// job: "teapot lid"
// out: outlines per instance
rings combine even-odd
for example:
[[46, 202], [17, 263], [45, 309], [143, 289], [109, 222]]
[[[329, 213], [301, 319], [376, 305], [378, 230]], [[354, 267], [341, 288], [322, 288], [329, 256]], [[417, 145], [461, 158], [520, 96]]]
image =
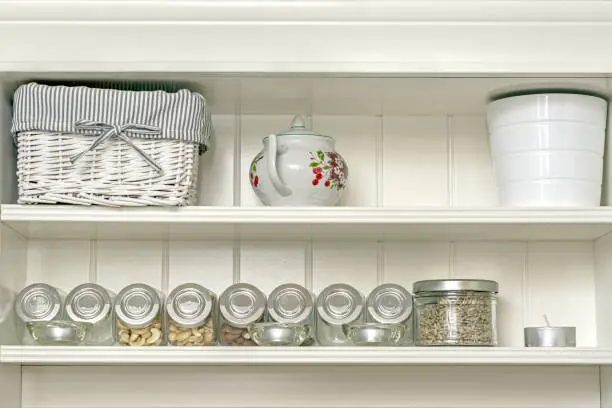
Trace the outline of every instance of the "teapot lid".
[[315, 136], [328, 137], [319, 134], [311, 130], [307, 129], [305, 120], [302, 116], [296, 115], [293, 120], [290, 129], [286, 131], [277, 134], [277, 136], [290, 136], [294, 135], [307, 136]]

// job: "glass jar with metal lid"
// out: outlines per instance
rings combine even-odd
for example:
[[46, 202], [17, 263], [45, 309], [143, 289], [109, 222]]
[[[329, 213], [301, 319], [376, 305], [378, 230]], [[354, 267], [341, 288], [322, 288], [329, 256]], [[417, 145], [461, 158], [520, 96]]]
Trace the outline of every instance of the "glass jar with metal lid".
[[248, 326], [254, 323], [263, 321], [266, 304], [266, 296], [257, 288], [251, 284], [243, 283], [237, 283], [227, 288], [221, 295], [219, 299], [219, 321], [220, 327], [219, 344], [229, 346], [255, 346], [248, 329]]
[[372, 290], [368, 296], [366, 303], [367, 314], [366, 319], [366, 323], [376, 323], [384, 325], [388, 325], [391, 330], [393, 326], [397, 326], [400, 330], [395, 331], [402, 334], [396, 343], [398, 345], [408, 345], [412, 343], [412, 331], [413, 321], [412, 317], [413, 307], [413, 299], [411, 293], [401, 285], [390, 283], [386, 283], [378, 286]]
[[127, 286], [120, 291], [115, 300], [114, 308], [117, 321], [117, 340], [121, 346], [159, 346], [163, 344], [164, 338], [162, 328], [162, 306], [160, 293], [155, 289], [145, 284], [138, 283]]
[[50, 285], [43, 283], [34, 283], [21, 290], [16, 296], [14, 309], [16, 317], [15, 321], [19, 335], [24, 344], [35, 344], [34, 340], [26, 329], [27, 323], [34, 322], [45, 322], [59, 320], [63, 319], [63, 304], [66, 294], [59, 289]]
[[214, 293], [200, 285], [193, 283], [186, 283], [179, 286], [172, 290], [168, 296], [166, 302], [166, 321], [168, 345], [173, 346], [209, 346], [215, 343], [216, 326], [214, 322], [215, 299], [216, 297]]
[[493, 346], [497, 345], [496, 305], [499, 288], [497, 282], [488, 280], [464, 279], [441, 279], [439, 280], [429, 280], [416, 282], [413, 287], [416, 317], [415, 331], [415, 341], [418, 346]]
[[65, 310], [67, 318], [72, 321], [80, 323], [87, 323], [90, 325], [85, 338], [84, 343], [88, 345], [111, 345], [115, 342], [113, 318], [112, 307], [114, 299], [114, 293], [110, 292], [100, 285], [92, 283], [87, 283], [78, 286], [71, 290], [66, 298], [65, 305]]
[[324, 289], [317, 297], [316, 308], [317, 312], [316, 335], [319, 344], [326, 346], [333, 346], [350, 345], [351, 341], [347, 337], [344, 328], [345, 325], [364, 322], [364, 296], [358, 290], [351, 286], [346, 284], [332, 284]]
[[314, 295], [307, 289], [301, 285], [294, 283], [287, 283], [277, 287], [268, 295], [267, 308], [268, 321], [285, 324], [302, 326], [306, 333], [304, 342], [301, 345], [312, 345], [314, 342]]

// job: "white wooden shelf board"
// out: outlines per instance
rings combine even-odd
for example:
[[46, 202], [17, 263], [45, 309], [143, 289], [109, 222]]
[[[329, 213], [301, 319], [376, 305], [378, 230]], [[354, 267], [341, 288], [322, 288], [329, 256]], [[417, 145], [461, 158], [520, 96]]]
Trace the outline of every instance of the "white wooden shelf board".
[[456, 365], [527, 365], [531, 364], [544, 365], [603, 365], [612, 364], [612, 349], [578, 348], [435, 348], [421, 348], [417, 347], [399, 348], [311, 347], [255, 348], [226, 348], [222, 347], [204, 348], [175, 348], [169, 347], [149, 348], [93, 347], [0, 346], [0, 361], [4, 364], [43, 365], [119, 365], [123, 364], [180, 365], [214, 365], [237, 364], [249, 365], [302, 364], [382, 364], [409, 365], [413, 364]]
[[143, 239], [148, 240], [171, 239], [181, 240], [224, 239], [276, 239], [408, 240], [412, 239], [427, 240], [445, 239], [474, 240], [490, 239], [499, 240], [593, 240], [612, 231], [612, 207], [577, 210], [442, 209], [407, 209], [344, 207], [324, 208], [209, 207], [116, 209], [98, 207], [1, 205], [1, 221], [27, 238], [40, 239]]

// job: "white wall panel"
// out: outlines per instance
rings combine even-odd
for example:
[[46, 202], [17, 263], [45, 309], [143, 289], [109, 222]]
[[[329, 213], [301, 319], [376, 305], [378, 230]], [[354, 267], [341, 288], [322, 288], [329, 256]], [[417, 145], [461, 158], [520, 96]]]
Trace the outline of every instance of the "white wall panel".
[[373, 116], [320, 116], [314, 115], [312, 121], [312, 126], [315, 131], [325, 135], [332, 136], [336, 142], [336, 149], [344, 158], [348, 166], [349, 181], [341, 199], [339, 205], [344, 206], [377, 206], [377, 140], [380, 134], [380, 118]]
[[90, 281], [90, 241], [86, 240], [31, 240], [28, 245], [27, 258], [28, 273], [27, 276], [28, 284], [32, 283], [43, 282], [50, 284], [59, 288], [66, 292], [70, 291], [76, 285]]
[[446, 119], [440, 116], [436, 117], [392, 117], [383, 117], [383, 206], [391, 206], [442, 207], [448, 205], [448, 148], [446, 128]]
[[[595, 291], [596, 311], [597, 333], [597, 343], [598, 347], [612, 347], [612, 319], [609, 318], [612, 311], [612, 296], [610, 296], [610, 290], [612, 287], [612, 233], [607, 235], [595, 241], [594, 247], [595, 253]], [[612, 391], [612, 381], [608, 390]], [[612, 406], [612, 399], [610, 399], [610, 406]], [[609, 370], [609, 375], [612, 374], [612, 370]], [[612, 397], [612, 392], [609, 396]]]
[[451, 264], [450, 249], [451, 244], [447, 242], [391, 242], [384, 244], [384, 281], [403, 285], [412, 292], [412, 286], [415, 281], [430, 279], [441, 279], [449, 277]]
[[240, 281], [247, 282], [256, 285], [267, 295], [278, 285], [291, 282], [305, 285], [305, 243], [295, 242], [252, 242], [248, 243], [242, 243], [240, 249]]
[[233, 283], [234, 242], [188, 241], [178, 242], [174, 241], [169, 243], [169, 282], [168, 289], [171, 290], [180, 284], [194, 282], [202, 285], [218, 294]]
[[486, 367], [386, 366], [270, 366], [248, 367], [242, 366], [194, 367], [24, 367], [23, 408], [131, 408], [282, 407], [435, 408], [599, 408], [599, 379], [597, 367], [490, 366]]
[[577, 326], [577, 346], [597, 346], [596, 338], [594, 282], [594, 255], [593, 242], [563, 242], [559, 243], [545, 242], [530, 242], [528, 246], [526, 284], [527, 291], [526, 300], [526, 307], [528, 312], [525, 319], [525, 326], [544, 326], [543, 314], [547, 314], [552, 325], [565, 326]]
[[162, 242], [158, 241], [99, 241], [97, 245], [97, 282], [116, 292], [132, 283], [145, 283], [162, 290]]
[[376, 242], [368, 243], [314, 242], [313, 247], [313, 291], [318, 293], [327, 286], [334, 283], [347, 283], [353, 285], [365, 295], [377, 285], [378, 247]]

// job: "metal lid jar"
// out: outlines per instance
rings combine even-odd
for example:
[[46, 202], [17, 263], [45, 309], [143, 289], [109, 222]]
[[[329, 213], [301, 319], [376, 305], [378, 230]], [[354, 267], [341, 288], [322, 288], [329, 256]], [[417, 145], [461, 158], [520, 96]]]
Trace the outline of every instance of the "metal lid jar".
[[332, 284], [324, 289], [318, 296], [316, 306], [317, 313], [316, 334], [318, 342], [322, 345], [346, 345], [350, 344], [343, 327], [346, 324], [364, 322], [364, 297], [358, 290], [351, 286], [346, 284]]
[[263, 321], [266, 304], [266, 296], [256, 287], [247, 283], [237, 283], [227, 288], [221, 295], [219, 299], [219, 317], [220, 329], [219, 342], [221, 345], [236, 346], [254, 346], [256, 345], [252, 340], [247, 327], [251, 324]]
[[14, 304], [15, 322], [18, 334], [23, 344], [34, 344], [35, 342], [29, 330], [25, 330], [28, 323], [57, 321], [63, 319], [63, 305], [65, 294], [57, 288], [44, 283], [35, 283], [26, 287], [19, 292], [15, 298]]
[[404, 345], [412, 342], [412, 325], [413, 301], [412, 294], [401, 285], [390, 283], [386, 283], [378, 286], [371, 291], [367, 298], [366, 305], [367, 314], [366, 319], [367, 323], [376, 323], [387, 326], [389, 330], [393, 330], [394, 326], [398, 328], [395, 332], [402, 333], [397, 342], [398, 345]]
[[168, 344], [172, 346], [208, 346], [215, 344], [215, 337], [216, 329], [213, 316], [216, 297], [214, 293], [200, 285], [193, 283], [187, 283], [179, 286], [170, 292], [166, 301], [166, 311]]
[[121, 290], [117, 296], [114, 307], [118, 327], [117, 334], [119, 344], [123, 346], [159, 346], [163, 343], [162, 320], [162, 316], [161, 312], [162, 308], [161, 297], [157, 290], [145, 284], [137, 283], [128, 286]]
[[85, 340], [85, 344], [92, 345], [112, 345], [114, 342], [112, 309], [114, 294], [110, 292], [100, 285], [92, 283], [87, 283], [78, 286], [71, 290], [67, 296], [65, 302], [65, 310], [67, 318], [72, 321], [80, 323], [86, 323], [90, 324]]
[[417, 346], [441, 346], [445, 345], [460, 346], [497, 346], [496, 304], [499, 288], [497, 282], [488, 280], [466, 279], [441, 279], [439, 280], [429, 280], [416, 282], [413, 287], [416, 316], [416, 324], [415, 341]]

